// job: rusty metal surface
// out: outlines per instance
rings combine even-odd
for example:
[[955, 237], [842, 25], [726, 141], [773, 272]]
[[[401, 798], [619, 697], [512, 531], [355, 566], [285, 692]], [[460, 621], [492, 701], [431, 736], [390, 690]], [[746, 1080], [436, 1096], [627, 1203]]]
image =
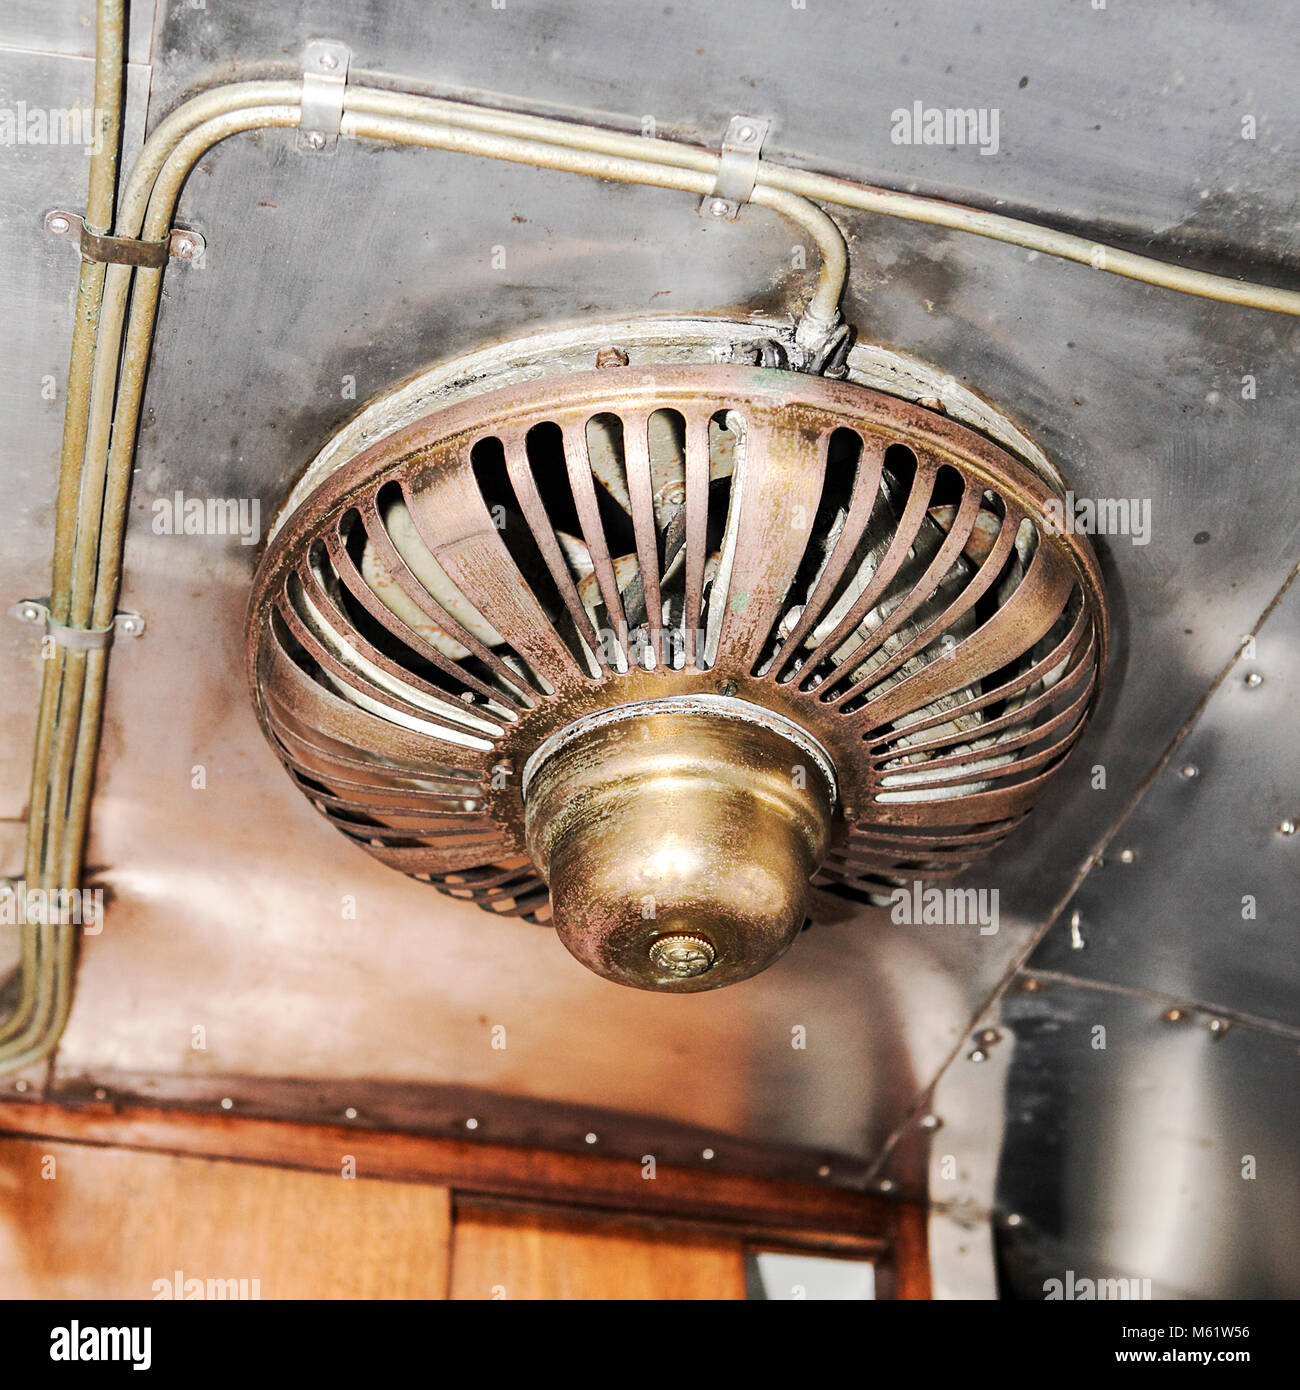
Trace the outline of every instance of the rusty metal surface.
[[[249, 678], [269, 739], [316, 808], [376, 858], [499, 912], [539, 914], [540, 880], [524, 872], [522, 767], [556, 729], [614, 705], [675, 695], [723, 692], [785, 716], [830, 750], [842, 795], [823, 881], [886, 897], [911, 876], [955, 873], [1001, 842], [1039, 796], [1083, 729], [1099, 690], [1107, 637], [1099, 571], [1085, 536], [1050, 525], [1051, 489], [1011, 456], [944, 416], [854, 386], [764, 370], [716, 366], [605, 370], [503, 389], [410, 424], [338, 469], [284, 521], [258, 572], [249, 617]], [[602, 486], [591, 426], [616, 421], [618, 486]], [[680, 430], [655, 456], [651, 422], [667, 418]], [[656, 489], [654, 464], [677, 474]]]

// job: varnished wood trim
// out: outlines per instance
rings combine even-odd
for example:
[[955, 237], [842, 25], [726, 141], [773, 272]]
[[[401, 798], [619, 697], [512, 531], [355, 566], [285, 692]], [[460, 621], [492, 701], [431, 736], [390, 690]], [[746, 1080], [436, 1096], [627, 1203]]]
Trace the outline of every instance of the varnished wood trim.
[[923, 1209], [838, 1188], [658, 1164], [654, 1180], [645, 1179], [638, 1161], [597, 1155], [577, 1155], [491, 1142], [135, 1107], [73, 1107], [0, 1101], [0, 1135], [36, 1137], [93, 1145], [216, 1158], [335, 1173], [350, 1154], [359, 1176], [437, 1184], [460, 1194], [509, 1197], [591, 1210], [691, 1222], [776, 1247], [882, 1253], [883, 1295], [923, 1299], [930, 1296]]

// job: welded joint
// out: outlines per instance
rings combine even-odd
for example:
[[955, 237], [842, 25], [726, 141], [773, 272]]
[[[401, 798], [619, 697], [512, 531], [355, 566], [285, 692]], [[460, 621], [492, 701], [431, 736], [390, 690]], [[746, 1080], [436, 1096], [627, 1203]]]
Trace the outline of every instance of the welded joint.
[[721, 156], [713, 189], [701, 202], [699, 210], [701, 215], [723, 220], [734, 221], [743, 205], [749, 201], [756, 186], [762, 149], [770, 128], [770, 120], [748, 115], [735, 115], [730, 120], [721, 145]]
[[301, 111], [297, 139], [298, 149], [309, 152], [319, 153], [335, 148], [341, 127], [346, 87], [351, 55], [349, 47], [340, 41], [328, 40], [311, 40], [304, 49]]
[[12, 616], [22, 623], [44, 626], [46, 636], [58, 646], [73, 650], [99, 650], [109, 647], [115, 636], [140, 637], [145, 630], [146, 625], [144, 617], [134, 612], [118, 611], [111, 626], [96, 629], [74, 628], [53, 622], [48, 598], [22, 600], [11, 609]]
[[48, 234], [77, 241], [84, 259], [107, 264], [121, 264], [141, 268], [161, 269], [172, 258], [184, 261], [201, 262], [207, 243], [202, 235], [193, 229], [173, 227], [167, 236], [157, 240], [148, 240], [99, 234], [92, 231], [80, 214], [57, 208], [46, 213], [42, 224]]

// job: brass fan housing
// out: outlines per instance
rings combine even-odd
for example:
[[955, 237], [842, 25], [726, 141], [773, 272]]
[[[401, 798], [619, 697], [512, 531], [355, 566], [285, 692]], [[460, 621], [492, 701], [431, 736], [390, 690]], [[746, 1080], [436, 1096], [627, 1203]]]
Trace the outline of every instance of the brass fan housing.
[[809, 880], [826, 855], [836, 792], [828, 756], [801, 729], [757, 706], [720, 696], [674, 697], [621, 706], [579, 721], [549, 738], [524, 769], [525, 822], [529, 855], [549, 885], [553, 919], [564, 946], [597, 973], [621, 983], [669, 992], [696, 992], [736, 982], [762, 970], [787, 949], [805, 921]]
[[648, 988], [687, 992], [741, 980], [778, 956], [803, 923], [808, 881], [857, 901], [880, 902], [896, 886], [959, 872], [1002, 842], [1047, 788], [1082, 732], [1098, 697], [1108, 635], [1100, 572], [1086, 537], [1058, 526], [1060, 480], [942, 413], [857, 385], [772, 369], [691, 363], [574, 371], [483, 392], [413, 420], [351, 456], [345, 455], [280, 518], [256, 577], [248, 622], [249, 679], [264, 731], [295, 782], [325, 818], [375, 858], [491, 912], [554, 925], [571, 952], [603, 976]]

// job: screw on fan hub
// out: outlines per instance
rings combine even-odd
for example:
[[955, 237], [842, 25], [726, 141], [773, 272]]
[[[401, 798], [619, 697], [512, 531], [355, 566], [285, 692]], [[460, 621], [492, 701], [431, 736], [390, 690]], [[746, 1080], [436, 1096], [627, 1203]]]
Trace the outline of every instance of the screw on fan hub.
[[701, 936], [685, 934], [674, 934], [661, 937], [652, 942], [648, 953], [652, 968], [657, 976], [683, 978], [696, 977], [705, 973], [711, 968], [716, 958], [716, 952], [711, 942]]

